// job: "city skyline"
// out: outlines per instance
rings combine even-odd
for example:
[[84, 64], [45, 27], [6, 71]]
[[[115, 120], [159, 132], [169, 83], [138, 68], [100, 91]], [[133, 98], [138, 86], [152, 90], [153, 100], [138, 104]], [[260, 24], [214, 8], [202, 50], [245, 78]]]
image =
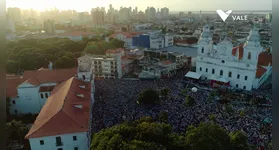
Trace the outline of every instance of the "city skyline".
[[[204, 3], [204, 0], [198, 0], [194, 1], [186, 0], [188, 1], [178, 0], [174, 0], [169, 3], [165, 0], [155, 0], [151, 1], [145, 0], [140, 0], [142, 1], [136, 0], [132, 1], [128, 0], [121, 0], [121, 3], [114, 0], [105, 0], [97, 2], [87, 0], [73, 1], [70, 3], [64, 0], [55, 1], [39, 0], [34, 1], [32, 0], [28, 0], [23, 2], [22, 0], [6, 0], [6, 7], [18, 7], [22, 9], [29, 9], [40, 10], [40, 11], [52, 8], [56, 8], [60, 10], [67, 10], [71, 9], [75, 10], [79, 12], [85, 11], [89, 11], [93, 8], [100, 7], [104, 7], [108, 9], [110, 4], [112, 4], [113, 8], [118, 9], [122, 6], [123, 7], [131, 7], [133, 8], [138, 7], [138, 11], [144, 11], [148, 7], [161, 8], [166, 7], [170, 9], [170, 11], [197, 11], [201, 10], [206, 11], [214, 11], [218, 9], [228, 10], [241, 11], [255, 11], [268, 10], [272, 10], [272, 0], [260, 1], [262, 0], [253, 0], [254, 7], [246, 7], [251, 5], [251, 1], [245, 1], [237, 0], [224, 2], [220, 0], [211, 0], [209, 4]], [[180, 4], [186, 4], [184, 5], [178, 5]]]

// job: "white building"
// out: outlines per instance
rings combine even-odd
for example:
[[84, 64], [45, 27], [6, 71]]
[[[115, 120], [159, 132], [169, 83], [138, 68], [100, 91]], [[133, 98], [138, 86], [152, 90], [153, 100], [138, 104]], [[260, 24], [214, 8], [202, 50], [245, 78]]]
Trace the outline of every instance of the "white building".
[[171, 46], [173, 46], [173, 39], [174, 39], [173, 35], [169, 34], [164, 34], [160, 31], [156, 31], [158, 32], [153, 32], [149, 33], [150, 44], [150, 48], [153, 49], [159, 49]]
[[11, 106], [10, 107], [10, 114], [25, 114], [29, 113], [34, 114], [38, 114], [41, 110], [45, 103], [47, 99], [51, 94], [52, 90], [53, 90], [55, 85], [64, 81], [74, 76], [77, 72], [77, 68], [69, 69], [61, 69], [55, 70], [45, 69], [41, 69], [34, 71], [25, 71], [22, 76], [7, 76], [6, 79], [7, 85], [6, 92], [6, 96], [9, 97]]
[[121, 53], [117, 53], [114, 57], [103, 55], [90, 55], [88, 54], [79, 58], [78, 59], [78, 75], [81, 79], [82, 77], [84, 80], [88, 73], [89, 74], [93, 73], [96, 78], [119, 78], [119, 80], [122, 76], [122, 70]]
[[117, 32], [119, 33], [115, 33], [111, 35], [110, 36], [105, 38], [105, 41], [108, 42], [109, 42], [110, 37], [111, 38], [115, 38], [124, 42], [124, 46], [128, 48], [131, 47], [132, 47], [132, 37], [137, 35], [144, 34], [141, 32]]
[[209, 26], [206, 25], [203, 30], [198, 43], [198, 55], [196, 59], [196, 72], [202, 74], [202, 79], [207, 79], [213, 81], [221, 82], [229, 84], [230, 86], [246, 90], [250, 90], [259, 88], [272, 72], [272, 55], [265, 50], [260, 44], [260, 38], [258, 33], [258, 29], [254, 27], [250, 32], [246, 42], [243, 44], [236, 47], [233, 47], [232, 43], [226, 38], [222, 41], [215, 45], [212, 43], [211, 34], [209, 30]]
[[77, 78], [73, 77], [62, 83], [55, 86], [55, 88], [48, 99], [25, 138], [29, 140], [31, 149], [32, 150], [89, 150], [90, 146], [91, 138], [91, 126], [92, 122], [91, 109], [94, 102], [94, 82], [92, 74], [89, 77], [91, 82], [87, 82]]

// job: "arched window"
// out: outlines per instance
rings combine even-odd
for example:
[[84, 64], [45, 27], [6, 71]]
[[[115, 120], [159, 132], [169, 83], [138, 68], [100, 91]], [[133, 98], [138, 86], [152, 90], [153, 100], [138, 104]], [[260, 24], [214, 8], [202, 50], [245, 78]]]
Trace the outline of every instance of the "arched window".
[[204, 48], [202, 46], [201, 53], [204, 53]]
[[87, 79], [86, 78], [85, 75], [82, 75], [83, 80]]
[[220, 70], [220, 74], [222, 77], [223, 74], [223, 70]]
[[212, 74], [215, 74], [215, 69], [212, 69]]
[[250, 61], [251, 57], [251, 52], [248, 52], [248, 58]]
[[41, 93], [41, 97], [43, 100], [44, 96], [43, 93]]
[[48, 98], [48, 93], [45, 93], [45, 97]]

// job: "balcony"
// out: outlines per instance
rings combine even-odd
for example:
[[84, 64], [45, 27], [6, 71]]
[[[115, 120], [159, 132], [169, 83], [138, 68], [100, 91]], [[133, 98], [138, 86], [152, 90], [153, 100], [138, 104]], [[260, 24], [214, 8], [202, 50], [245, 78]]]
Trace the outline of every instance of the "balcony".
[[63, 142], [56, 142], [56, 146], [63, 146]]

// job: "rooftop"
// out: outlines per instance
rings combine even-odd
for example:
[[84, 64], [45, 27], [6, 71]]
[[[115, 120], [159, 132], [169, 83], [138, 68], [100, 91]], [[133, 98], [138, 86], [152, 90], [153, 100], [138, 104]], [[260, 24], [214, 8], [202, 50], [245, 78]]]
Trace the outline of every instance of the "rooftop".
[[[80, 132], [84, 132], [88, 131], [88, 127], [90, 99], [91, 86], [89, 82], [84, 82], [76, 78], [72, 77], [66, 81], [56, 86], [51, 95], [48, 99], [35, 121], [28, 133], [25, 137], [26, 139], [42, 137], [46, 136], [50, 136]], [[76, 104], [83, 106], [81, 108], [75, 107]], [[82, 98], [76, 95], [81, 93], [83, 96]], [[79, 88], [84, 85], [86, 88]]]

